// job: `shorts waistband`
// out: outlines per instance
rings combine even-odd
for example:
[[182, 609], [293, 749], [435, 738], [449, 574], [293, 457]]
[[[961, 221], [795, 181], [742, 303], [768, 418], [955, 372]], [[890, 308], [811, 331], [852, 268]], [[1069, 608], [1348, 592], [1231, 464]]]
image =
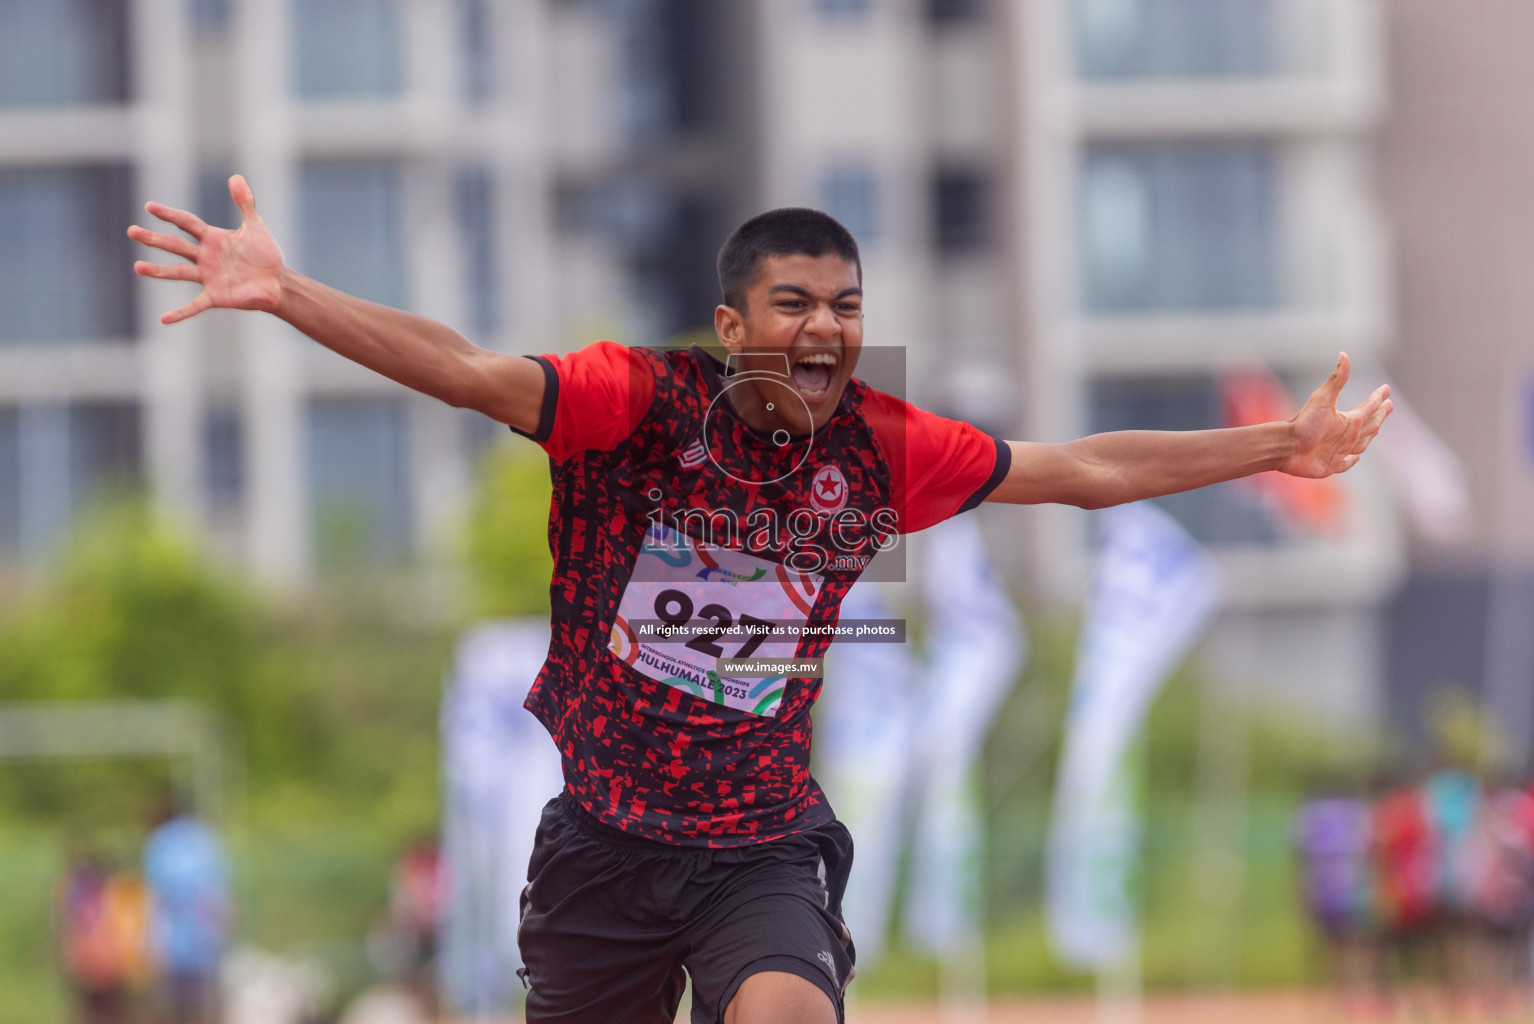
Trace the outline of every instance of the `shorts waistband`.
[[631, 835], [604, 823], [588, 812], [568, 790], [562, 790], [556, 799], [561, 813], [578, 830], [598, 841], [611, 846], [653, 852], [675, 853], [688, 852], [691, 848]]

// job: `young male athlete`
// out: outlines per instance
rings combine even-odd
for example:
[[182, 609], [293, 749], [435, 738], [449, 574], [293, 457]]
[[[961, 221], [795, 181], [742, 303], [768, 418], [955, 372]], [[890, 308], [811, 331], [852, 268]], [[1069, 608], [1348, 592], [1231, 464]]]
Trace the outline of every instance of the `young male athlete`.
[[552, 638], [547, 660], [527, 700], [562, 753], [566, 788], [545, 810], [529, 870], [520, 937], [529, 983], [528, 1020], [597, 1023], [671, 1021], [690, 974], [696, 1023], [838, 1022], [854, 951], [838, 911], [852, 844], [810, 775], [810, 710], [821, 683], [809, 668], [764, 678], [723, 660], [822, 656], [841, 600], [870, 558], [906, 534], [988, 501], [1104, 506], [1180, 491], [1270, 469], [1312, 478], [1344, 471], [1356, 463], [1392, 407], [1384, 387], [1346, 414], [1334, 406], [1349, 371], [1346, 357], [1292, 420], [1221, 431], [1105, 433], [1062, 445], [1001, 441], [872, 389], [853, 377], [863, 339], [861, 267], [854, 239], [831, 218], [810, 210], [774, 210], [742, 224], [720, 251], [716, 335], [731, 357], [726, 367], [698, 348], [668, 352], [601, 342], [566, 356], [515, 357], [480, 349], [441, 323], [348, 296], [288, 269], [241, 176], [229, 183], [243, 223], [235, 232], [211, 227], [190, 213], [151, 203], [147, 210], [191, 237], [130, 227], [129, 237], [190, 261], [176, 265], [134, 264], [139, 275], [201, 283], [202, 293], [160, 319], [169, 325], [216, 306], [271, 312], [329, 348], [415, 390], [488, 415], [540, 444], [551, 457]]

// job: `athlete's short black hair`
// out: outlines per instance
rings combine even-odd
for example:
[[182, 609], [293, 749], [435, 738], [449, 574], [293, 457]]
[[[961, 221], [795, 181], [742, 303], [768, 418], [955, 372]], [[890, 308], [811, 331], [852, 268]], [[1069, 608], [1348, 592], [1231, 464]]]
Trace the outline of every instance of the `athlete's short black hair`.
[[772, 210], [752, 217], [735, 230], [724, 243], [717, 258], [717, 270], [724, 303], [744, 312], [746, 292], [755, 280], [761, 259], [771, 256], [806, 255], [812, 257], [835, 255], [855, 265], [861, 285], [862, 271], [857, 244], [851, 233], [831, 216], [814, 209], [792, 207]]

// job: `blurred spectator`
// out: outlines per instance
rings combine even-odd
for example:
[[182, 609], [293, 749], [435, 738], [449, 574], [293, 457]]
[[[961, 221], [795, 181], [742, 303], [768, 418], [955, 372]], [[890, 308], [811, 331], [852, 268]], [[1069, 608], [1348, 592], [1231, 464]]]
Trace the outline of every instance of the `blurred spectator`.
[[1334, 793], [1305, 800], [1296, 816], [1296, 842], [1308, 911], [1329, 952], [1332, 976], [1343, 1010], [1384, 1008], [1374, 997], [1393, 993], [1407, 1015], [1510, 1019], [1531, 1009], [1531, 933], [1534, 929], [1534, 789], [1488, 785], [1462, 769], [1444, 767], [1419, 784], [1390, 788], [1371, 801]]
[[436, 839], [424, 838], [412, 844], [400, 857], [393, 872], [390, 912], [390, 926], [402, 950], [401, 978], [418, 1000], [422, 1011], [432, 1017], [437, 1011], [436, 958], [439, 928], [442, 922], [444, 889], [440, 851]]
[[1474, 929], [1471, 939], [1475, 987], [1483, 994], [1488, 1012], [1499, 1017], [1523, 1011], [1528, 995], [1530, 956], [1530, 927], [1534, 920], [1534, 797], [1515, 787], [1488, 787], [1479, 805], [1460, 865], [1462, 890], [1468, 894]]
[[1329, 972], [1338, 1004], [1344, 1015], [1355, 1011], [1374, 1012], [1383, 1002], [1382, 973], [1375, 916], [1374, 874], [1371, 862], [1372, 818], [1368, 801], [1356, 796], [1331, 793], [1308, 799], [1300, 808], [1297, 823], [1297, 850], [1300, 858], [1307, 909], [1326, 943]]
[[133, 996], [150, 979], [153, 967], [147, 941], [148, 896], [141, 878], [129, 871], [111, 872], [97, 853], [86, 853], [74, 858], [61, 880], [58, 906], [62, 964], [69, 986], [76, 996], [77, 1018], [85, 1022], [119, 1022], [132, 1018]]
[[144, 875], [152, 894], [152, 940], [160, 972], [160, 1004], [168, 1024], [213, 1024], [218, 1018], [217, 979], [233, 913], [224, 848], [213, 830], [187, 812], [179, 800], [173, 799], [146, 841], [143, 855]]
[[1388, 978], [1397, 983], [1437, 977], [1433, 926], [1437, 919], [1438, 871], [1439, 859], [1437, 841], [1421, 790], [1415, 785], [1400, 785], [1380, 797], [1374, 805], [1374, 857], [1377, 874], [1383, 945], [1382, 954], [1387, 960]]
[[1472, 910], [1473, 882], [1468, 881], [1463, 866], [1479, 811], [1481, 785], [1473, 775], [1461, 768], [1445, 766], [1431, 774], [1422, 785], [1422, 795], [1437, 850], [1436, 939], [1440, 967], [1450, 1000], [1458, 1008], [1469, 998], [1473, 990], [1476, 922]]
[[155, 961], [150, 937], [151, 897], [148, 887], [142, 876], [136, 870], [122, 870], [114, 873], [108, 882], [106, 892], [107, 916], [122, 951], [126, 980], [133, 995], [141, 994], [156, 977], [158, 966]]

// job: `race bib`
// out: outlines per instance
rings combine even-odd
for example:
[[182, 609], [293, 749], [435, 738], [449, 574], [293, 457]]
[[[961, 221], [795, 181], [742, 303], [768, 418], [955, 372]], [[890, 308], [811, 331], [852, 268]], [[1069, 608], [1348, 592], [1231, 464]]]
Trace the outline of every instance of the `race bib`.
[[777, 563], [736, 550], [699, 545], [690, 537], [659, 523], [649, 529], [611, 631], [609, 652], [648, 678], [685, 690], [706, 700], [758, 715], [776, 716], [784, 694], [786, 678], [721, 678], [716, 667], [719, 658], [793, 658], [824, 579], [819, 575], [794, 572]]

